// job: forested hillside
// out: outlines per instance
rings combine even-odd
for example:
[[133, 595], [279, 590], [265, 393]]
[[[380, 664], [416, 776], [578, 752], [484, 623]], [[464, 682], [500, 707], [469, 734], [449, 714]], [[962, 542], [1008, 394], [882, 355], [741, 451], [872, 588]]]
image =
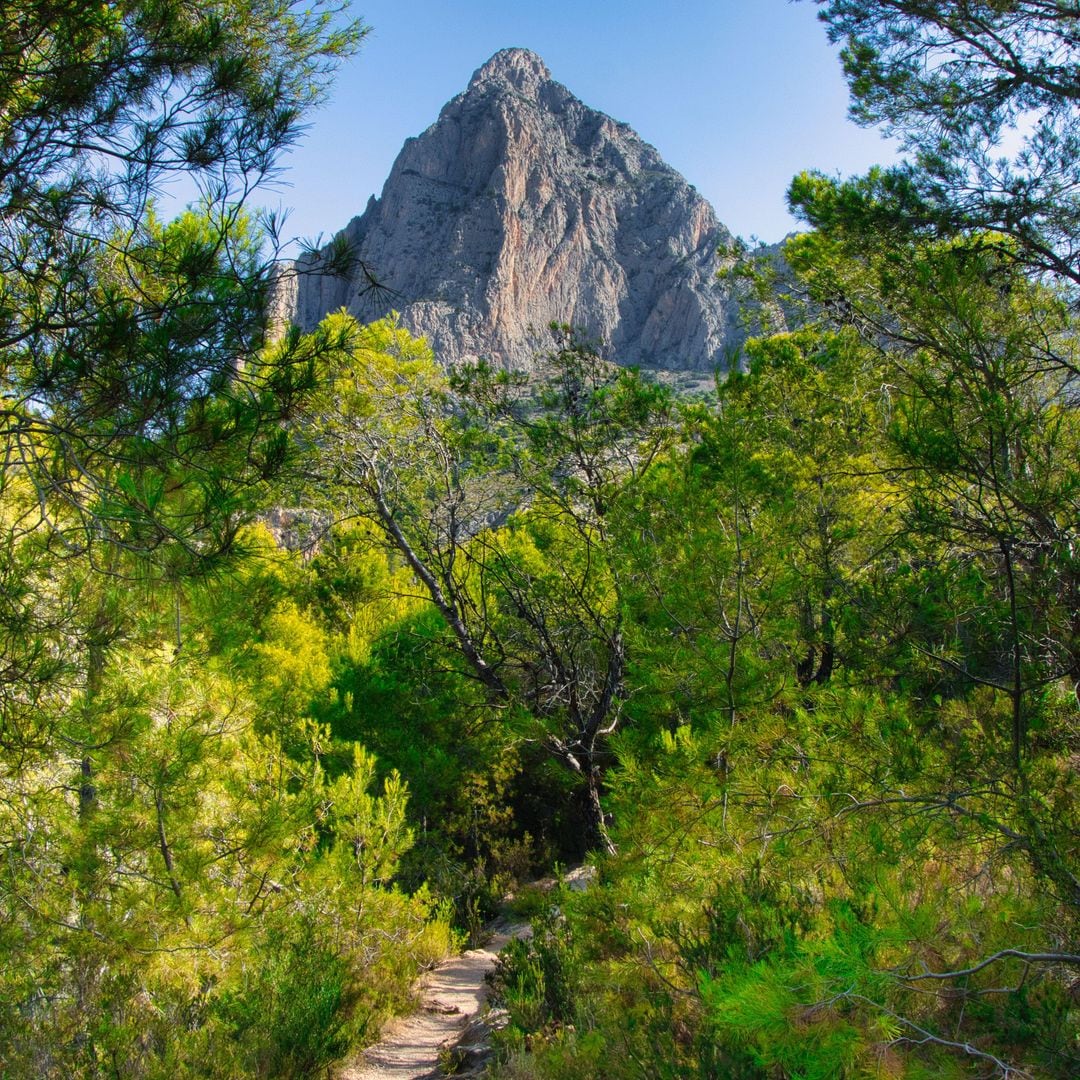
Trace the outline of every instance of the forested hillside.
[[[477, 934], [510, 888], [536, 917], [534, 938], [508, 946], [493, 983], [507, 1014], [489, 1075], [506, 1078], [1074, 1077], [1080, 1069], [1080, 437], [1076, 303], [1080, 278], [1078, 10], [1062, 2], [821, 1], [820, 14], [842, 51], [857, 119], [887, 125], [906, 147], [907, 163], [844, 181], [809, 173], [793, 180], [789, 200], [809, 228], [786, 243], [787, 268], [736, 247], [727, 274], [754, 313], [783, 310], [787, 330], [754, 338], [712, 389], [689, 397], [607, 359], [573, 327], [557, 325], [532, 371], [513, 375], [482, 364], [450, 370], [391, 318], [366, 326], [339, 312], [308, 333], [271, 334], [264, 312], [275, 263], [273, 220], [244, 208], [365, 31], [332, 13], [271, 0], [202, 3], [7, 4], [0, 64], [0, 434], [0, 1075], [15, 1077], [321, 1076], [404, 1009], [416, 974]], [[529, 878], [585, 858], [598, 872], [585, 893], [520, 891]], [[174, 175], [194, 179], [201, 196], [176, 220], [161, 220], [151, 196]]]

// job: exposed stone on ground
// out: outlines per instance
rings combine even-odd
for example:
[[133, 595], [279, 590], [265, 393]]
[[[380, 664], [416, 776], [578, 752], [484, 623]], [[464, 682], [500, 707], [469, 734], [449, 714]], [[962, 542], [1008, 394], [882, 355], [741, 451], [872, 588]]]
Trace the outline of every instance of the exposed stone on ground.
[[304, 559], [309, 559], [318, 553], [332, 523], [332, 515], [323, 511], [308, 509], [275, 507], [260, 514], [258, 519], [268, 530], [278, 546], [288, 551], [300, 552]]

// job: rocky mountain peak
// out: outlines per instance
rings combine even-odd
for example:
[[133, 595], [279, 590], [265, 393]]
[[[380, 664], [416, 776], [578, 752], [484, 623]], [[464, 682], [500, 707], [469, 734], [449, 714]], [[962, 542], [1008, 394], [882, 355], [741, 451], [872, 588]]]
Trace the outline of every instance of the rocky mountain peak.
[[482, 357], [511, 368], [527, 367], [546, 343], [542, 329], [553, 321], [580, 327], [620, 363], [679, 370], [709, 370], [724, 363], [741, 336], [736, 304], [716, 278], [718, 246], [731, 239], [706, 201], [627, 126], [587, 106], [551, 77], [541, 58], [526, 49], [502, 49], [474, 73], [467, 89], [445, 105], [435, 123], [419, 136], [406, 141], [381, 192], [336, 238], [336, 251], [344, 243], [387, 288], [373, 292], [363, 272], [351, 278], [328, 273], [328, 252], [300, 260], [277, 289], [275, 316], [310, 329], [327, 313], [344, 307], [364, 321], [398, 310], [403, 326], [428, 338], [440, 360], [449, 365]]
[[499, 51], [474, 73], [468, 85], [467, 92], [473, 91], [488, 83], [501, 83], [523, 94], [534, 93], [544, 83], [552, 81], [550, 72], [540, 57], [525, 48], [508, 48]]

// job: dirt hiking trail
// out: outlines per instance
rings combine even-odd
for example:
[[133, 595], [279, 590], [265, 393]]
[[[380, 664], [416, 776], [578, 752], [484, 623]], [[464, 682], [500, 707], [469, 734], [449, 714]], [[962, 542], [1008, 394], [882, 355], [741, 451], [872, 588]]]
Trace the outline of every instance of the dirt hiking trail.
[[500, 921], [492, 926], [492, 936], [484, 947], [467, 951], [444, 962], [421, 979], [420, 1011], [391, 1022], [384, 1031], [382, 1040], [337, 1073], [338, 1080], [412, 1080], [439, 1074], [439, 1050], [453, 1047], [482, 1008], [489, 992], [484, 976], [494, 967], [497, 954], [511, 938], [525, 936], [531, 931], [528, 923], [508, 923]]
[[[336, 1080], [421, 1080], [442, 1075], [439, 1071], [440, 1050], [448, 1051], [457, 1045], [484, 1007], [489, 991], [484, 977], [494, 966], [498, 952], [514, 937], [528, 937], [531, 933], [529, 922], [500, 919], [489, 926], [490, 938], [483, 947], [470, 950], [447, 960], [421, 978], [419, 990], [420, 1010], [388, 1024], [379, 1043], [367, 1049], [335, 1073]], [[572, 890], [583, 890], [592, 876], [592, 868], [578, 868], [566, 874], [565, 881]], [[536, 882], [542, 888], [555, 882]]]

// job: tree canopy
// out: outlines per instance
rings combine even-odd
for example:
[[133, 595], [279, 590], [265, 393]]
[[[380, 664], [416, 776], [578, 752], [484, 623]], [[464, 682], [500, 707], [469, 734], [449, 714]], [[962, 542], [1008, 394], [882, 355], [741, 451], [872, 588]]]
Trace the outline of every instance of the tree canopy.
[[852, 94], [851, 115], [862, 124], [882, 124], [910, 155], [907, 165], [876, 171], [847, 190], [873, 193], [884, 225], [883, 204], [899, 228], [932, 229], [940, 236], [988, 228], [1016, 239], [1015, 254], [1028, 267], [1080, 284], [1080, 174], [1078, 168], [1080, 80], [1074, 58], [1080, 10], [1072, 3], [1037, 0], [938, 2], [818, 0], [831, 40], [843, 43], [842, 60]]
[[[296, 139], [307, 111], [322, 98], [335, 64], [354, 48], [362, 29], [336, 17], [334, 9], [275, 1], [221, 3], [9, 4], [2, 13], [5, 48], [0, 66], [0, 333], [4, 460], [17, 463], [47, 517], [75, 513], [60, 525], [69, 543], [89, 544], [97, 537], [141, 553], [185, 548], [189, 557], [229, 547], [244, 490], [277, 467], [282, 443], [276, 426], [307, 377], [286, 348], [266, 352], [265, 304], [269, 270], [265, 227], [243, 207], [251, 192], [273, 175], [279, 154]], [[158, 191], [179, 180], [195, 184], [195, 208], [172, 223], [159, 221], [152, 204]]]

